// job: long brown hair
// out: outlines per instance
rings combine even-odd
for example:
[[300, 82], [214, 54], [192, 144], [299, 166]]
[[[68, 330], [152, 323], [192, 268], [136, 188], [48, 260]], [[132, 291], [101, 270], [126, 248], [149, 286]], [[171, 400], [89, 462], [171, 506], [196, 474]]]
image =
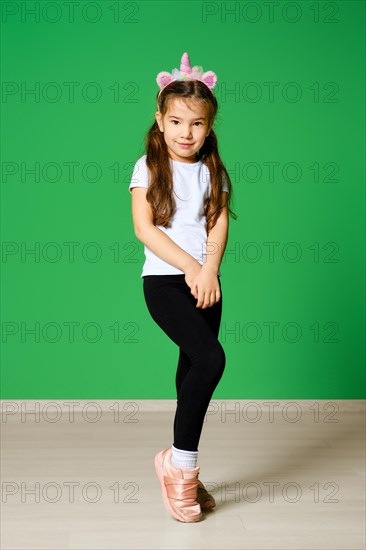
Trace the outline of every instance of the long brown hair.
[[[146, 154], [146, 163], [149, 174], [149, 186], [145, 199], [150, 203], [154, 217], [154, 224], [166, 227], [171, 227], [171, 219], [177, 209], [173, 193], [173, 180], [169, 156], [163, 133], [155, 120], [148, 132], [145, 140]], [[212, 127], [210, 132], [201, 148], [196, 154], [196, 161], [201, 160], [208, 168], [210, 173], [211, 189], [210, 196], [205, 199], [204, 208], [204, 213], [206, 217], [206, 228], [207, 234], [214, 227], [223, 207], [221, 200], [221, 183], [225, 177], [229, 191], [227, 200], [228, 212], [237, 220], [236, 214], [231, 209], [229, 205], [232, 195], [232, 184], [225, 167], [220, 158], [216, 135]], [[214, 120], [218, 109], [218, 104], [216, 98], [205, 84], [197, 80], [190, 81], [174, 81], [167, 85], [157, 97], [158, 109], [163, 117], [167, 111], [169, 100], [176, 97], [183, 99], [193, 99], [200, 100], [206, 107], [209, 123]]]

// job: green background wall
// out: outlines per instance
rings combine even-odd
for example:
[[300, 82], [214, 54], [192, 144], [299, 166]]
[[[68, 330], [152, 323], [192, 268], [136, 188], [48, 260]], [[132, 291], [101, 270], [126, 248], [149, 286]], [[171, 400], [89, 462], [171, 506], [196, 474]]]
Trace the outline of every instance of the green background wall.
[[[38, 398], [121, 399], [176, 398], [174, 380], [179, 350], [151, 319], [143, 298], [141, 272], [144, 259], [143, 246], [134, 236], [128, 187], [134, 163], [144, 152], [144, 136], [154, 120], [157, 72], [178, 67], [182, 53], [187, 50], [192, 64], [218, 73], [216, 92], [220, 107], [215, 125], [221, 156], [231, 176], [234, 189], [233, 208], [239, 219], [230, 218], [229, 241], [221, 267], [223, 314], [220, 338], [227, 356], [226, 370], [213, 398], [361, 399], [365, 397], [364, 342], [364, 237], [365, 3], [360, 1], [334, 2], [252, 2], [81, 2], [72, 16], [63, 2], [18, 2], [2, 3], [2, 31], [2, 395], [3, 399]], [[224, 12], [236, 6], [236, 13]]]

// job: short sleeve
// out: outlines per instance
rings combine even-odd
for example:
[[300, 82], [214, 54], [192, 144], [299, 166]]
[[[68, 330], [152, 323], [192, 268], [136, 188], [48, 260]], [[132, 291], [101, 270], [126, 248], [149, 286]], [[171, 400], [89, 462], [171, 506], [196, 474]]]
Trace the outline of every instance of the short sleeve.
[[148, 178], [148, 172], [146, 164], [146, 154], [135, 163], [131, 180], [129, 187], [130, 194], [133, 187], [140, 187], [147, 188], [149, 179]]
[[229, 190], [226, 176], [227, 175], [223, 174], [222, 191], [225, 192], [229, 192]]

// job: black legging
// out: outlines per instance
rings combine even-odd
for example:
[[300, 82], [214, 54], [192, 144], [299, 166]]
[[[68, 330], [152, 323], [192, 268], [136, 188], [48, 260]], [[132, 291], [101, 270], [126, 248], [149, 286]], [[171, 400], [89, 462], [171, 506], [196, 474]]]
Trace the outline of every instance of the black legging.
[[226, 359], [224, 351], [218, 339], [222, 310], [222, 294], [220, 277], [218, 277], [220, 287], [221, 299], [212, 306], [203, 309], [196, 307], [197, 302], [185, 280], [185, 274], [176, 274], [172, 275], [149, 275], [143, 276], [143, 287], [145, 300], [151, 316], [159, 326], [180, 348], [178, 365], [176, 373], [177, 408], [174, 420], [174, 446], [179, 449], [194, 451], [198, 451], [198, 445], [206, 412], [215, 389], [222, 376], [225, 366]]

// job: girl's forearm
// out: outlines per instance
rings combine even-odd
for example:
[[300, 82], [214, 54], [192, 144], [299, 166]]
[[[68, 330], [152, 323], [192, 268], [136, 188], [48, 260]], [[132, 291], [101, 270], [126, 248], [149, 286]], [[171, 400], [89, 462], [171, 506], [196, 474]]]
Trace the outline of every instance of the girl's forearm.
[[217, 274], [219, 271], [220, 266], [224, 253], [228, 239], [228, 221], [226, 216], [223, 216], [209, 233], [206, 244], [206, 259], [201, 268], [213, 270]]
[[184, 272], [195, 262], [198, 263], [196, 259], [184, 250], [178, 245], [165, 233], [157, 227], [153, 225], [145, 228], [135, 236], [154, 253], [163, 260]]

